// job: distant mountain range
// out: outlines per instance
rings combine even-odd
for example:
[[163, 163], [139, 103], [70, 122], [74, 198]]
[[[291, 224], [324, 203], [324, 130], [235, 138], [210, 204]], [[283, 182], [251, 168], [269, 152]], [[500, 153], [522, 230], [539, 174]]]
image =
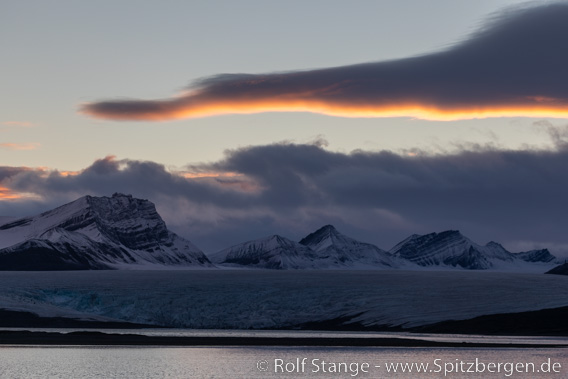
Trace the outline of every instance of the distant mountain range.
[[274, 269], [454, 269], [480, 270], [491, 269], [514, 270], [548, 270], [560, 262], [546, 249], [517, 253], [512, 253], [496, 242], [478, 245], [457, 231], [447, 231], [422, 235], [412, 235], [387, 252], [372, 244], [361, 242], [340, 233], [331, 225], [327, 225], [308, 235], [298, 242], [276, 235], [239, 244], [207, 256], [191, 242], [169, 231], [152, 202], [121, 194], [115, 194], [111, 197], [85, 196], [75, 201], [39, 215], [13, 221], [0, 225], [0, 270], [70, 270], [93, 269], [170, 268], [178, 267], [195, 268], [212, 268], [216, 266]]
[[449, 268], [455, 267], [474, 270], [497, 268], [503, 268], [526, 265], [528, 263], [548, 263], [555, 262], [556, 258], [546, 249], [529, 251], [515, 254], [508, 251], [500, 244], [492, 241], [484, 245], [476, 244], [458, 231], [451, 230], [438, 233], [433, 233], [425, 235], [412, 235], [398, 244], [390, 250], [391, 254], [400, 258], [409, 260], [421, 266], [441, 266]]
[[322, 269], [359, 268], [376, 269], [401, 268], [407, 266], [416, 266], [411, 263], [395, 257], [373, 245], [357, 241], [340, 233], [332, 225], [326, 225], [315, 232], [302, 239], [299, 243], [278, 235], [268, 237], [239, 244], [210, 255], [211, 261], [217, 264], [224, 265], [277, 269]]

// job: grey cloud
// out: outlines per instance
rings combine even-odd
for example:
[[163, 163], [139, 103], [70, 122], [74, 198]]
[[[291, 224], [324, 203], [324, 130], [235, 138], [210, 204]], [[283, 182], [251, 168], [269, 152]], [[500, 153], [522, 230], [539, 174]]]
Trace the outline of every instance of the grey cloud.
[[480, 30], [465, 40], [445, 50], [425, 55], [403, 59], [313, 70], [266, 74], [223, 74], [196, 81], [186, 94], [163, 100], [113, 100], [90, 103], [81, 107], [84, 113], [96, 117], [120, 120], [163, 120], [205, 116], [228, 113], [248, 113], [268, 111], [304, 111], [345, 116], [405, 116], [432, 119], [489, 117], [502, 115], [529, 116], [536, 112], [541, 116], [567, 116], [568, 90], [565, 84], [568, 80], [568, 50], [564, 48], [568, 42], [568, 2], [543, 2], [536, 6], [510, 9], [495, 16]]
[[[206, 178], [185, 178], [156, 163], [130, 160], [116, 160], [110, 157], [98, 161], [75, 176], [45, 175], [35, 171], [21, 172], [0, 183], [13, 191], [40, 194], [47, 200], [34, 206], [54, 206], [86, 194], [109, 195], [118, 191], [149, 199], [155, 202], [173, 228], [209, 251], [235, 243], [273, 233], [280, 233], [295, 239], [324, 224], [331, 223], [361, 239], [387, 248], [412, 233], [425, 233], [447, 229], [459, 229], [479, 242], [493, 240], [513, 244], [548, 241], [556, 246], [566, 246], [566, 215], [568, 211], [568, 148], [562, 147], [555, 151], [510, 151], [490, 149], [469, 150], [447, 155], [429, 155], [407, 156], [388, 151], [374, 152], [357, 151], [347, 154], [328, 151], [319, 146], [282, 143], [229, 150], [221, 161], [191, 166], [191, 171], [229, 173], [235, 175]], [[18, 209], [13, 202], [0, 202], [0, 215], [8, 215]], [[20, 206], [29, 212], [31, 202], [19, 201]]]

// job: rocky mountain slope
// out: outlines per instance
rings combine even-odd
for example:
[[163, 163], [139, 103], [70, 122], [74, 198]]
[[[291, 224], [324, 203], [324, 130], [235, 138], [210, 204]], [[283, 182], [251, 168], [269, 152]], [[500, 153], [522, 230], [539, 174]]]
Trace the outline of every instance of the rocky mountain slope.
[[529, 267], [534, 264], [552, 263], [556, 258], [545, 249], [513, 254], [508, 251], [501, 245], [495, 242], [490, 242], [485, 245], [479, 245], [455, 230], [450, 230], [442, 232], [423, 235], [412, 235], [398, 244], [389, 251], [394, 256], [411, 261], [421, 266], [456, 268], [479, 270], [497, 268], [497, 269]]
[[79, 269], [109, 269], [150, 266], [214, 267], [203, 252], [190, 242], [169, 231], [156, 210], [154, 204], [147, 200], [137, 199], [129, 195], [115, 194], [111, 197], [100, 197], [86, 196], [67, 204], [36, 216], [16, 220], [0, 226], [0, 270], [56, 270]]
[[407, 267], [413, 265], [409, 262], [398, 258], [372, 244], [361, 242], [338, 232], [334, 226], [330, 225], [326, 225], [302, 239], [299, 244], [307, 246], [317, 253], [318, 258], [322, 263], [328, 267], [335, 267], [340, 268], [344, 267], [357, 268], [396, 268]]
[[211, 261], [218, 264], [225, 264], [259, 268], [280, 269], [314, 269], [318, 268], [317, 261], [317, 255], [309, 248], [305, 246], [278, 235], [274, 235], [268, 237], [239, 244], [210, 255]]
[[341, 233], [331, 225], [324, 226], [297, 242], [275, 235], [239, 244], [207, 256], [191, 242], [169, 231], [152, 203], [129, 195], [115, 194], [111, 197], [87, 196], [36, 216], [7, 221], [0, 228], [0, 270], [51, 270], [165, 268], [187, 267], [213, 268], [217, 265], [246, 268], [285, 269], [453, 269], [482, 270], [488, 269], [545, 272], [560, 262], [546, 249], [517, 253], [512, 253], [496, 242], [480, 245], [454, 230], [422, 235], [413, 235], [399, 243], [388, 252], [372, 244], [361, 242]]
[[566, 262], [562, 264], [558, 266], [557, 266], [550, 270], [545, 273], [547, 274], [564, 275], [568, 275], [568, 263]]

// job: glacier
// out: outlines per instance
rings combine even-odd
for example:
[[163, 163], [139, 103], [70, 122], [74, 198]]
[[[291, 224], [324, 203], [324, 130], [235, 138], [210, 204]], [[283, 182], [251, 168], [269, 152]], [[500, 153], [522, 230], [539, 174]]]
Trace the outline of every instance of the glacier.
[[294, 328], [305, 323], [320, 322], [341, 318], [368, 327], [385, 326], [407, 328], [453, 319], [458, 320], [489, 314], [519, 312], [568, 306], [568, 282], [565, 276], [485, 271], [328, 270], [259, 270], [224, 270], [120, 271], [116, 270], [47, 272], [3, 272], [0, 276], [0, 309], [32, 312], [43, 317], [67, 317], [87, 320], [122, 321], [179, 328], [214, 329], [267, 329]]

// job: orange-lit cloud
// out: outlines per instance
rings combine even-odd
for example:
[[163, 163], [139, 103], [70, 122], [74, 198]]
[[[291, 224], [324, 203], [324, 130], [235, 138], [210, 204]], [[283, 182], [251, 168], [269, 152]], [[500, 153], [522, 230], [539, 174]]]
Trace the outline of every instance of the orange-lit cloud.
[[231, 178], [235, 177], [242, 176], [242, 174], [231, 172], [177, 172], [177, 174], [185, 178], [191, 179], [200, 178]]
[[539, 7], [509, 11], [494, 19], [468, 39], [446, 50], [427, 55], [397, 60], [315, 70], [260, 75], [226, 74], [200, 80], [186, 92], [175, 97], [161, 100], [123, 100], [94, 102], [82, 106], [81, 111], [90, 116], [106, 119], [160, 121], [228, 114], [247, 114], [263, 112], [310, 112], [343, 117], [408, 117], [432, 120], [450, 120], [495, 117], [539, 117], [568, 118], [568, 50], [560, 47], [568, 45], [568, 2], [546, 4]]
[[235, 172], [203, 171], [194, 172], [190, 171], [172, 171], [172, 175], [180, 176], [186, 179], [193, 180], [200, 180], [208, 181], [215, 186], [243, 192], [256, 193], [262, 190], [262, 186], [248, 178], [244, 175], [240, 173]]
[[57, 171], [57, 175], [58, 174], [65, 177], [70, 176], [75, 176], [80, 174], [82, 172], [80, 171]]
[[250, 194], [256, 194], [264, 188], [253, 179], [237, 171], [209, 167], [189, 166], [182, 169], [174, 169], [168, 170], [165, 166], [152, 162], [123, 159], [118, 159], [114, 156], [110, 155], [97, 160], [93, 164], [81, 170], [76, 171], [60, 170], [47, 167], [18, 167], [0, 166], [0, 200], [9, 200], [36, 199], [52, 197], [58, 197], [62, 194], [73, 197], [85, 191], [89, 192], [95, 189], [114, 192], [119, 191], [132, 193], [134, 188], [144, 187], [153, 188], [151, 192], [155, 192], [155, 184], [175, 191], [192, 193], [196, 196], [217, 197], [218, 202], [225, 202], [235, 196], [246, 196]]
[[0, 201], [3, 200], [9, 200], [18, 199], [22, 198], [22, 196], [16, 192], [13, 191], [8, 188], [0, 186]]
[[32, 150], [36, 149], [41, 145], [38, 143], [26, 143], [22, 144], [16, 143], [0, 143], [0, 148], [3, 148], [13, 150]]

